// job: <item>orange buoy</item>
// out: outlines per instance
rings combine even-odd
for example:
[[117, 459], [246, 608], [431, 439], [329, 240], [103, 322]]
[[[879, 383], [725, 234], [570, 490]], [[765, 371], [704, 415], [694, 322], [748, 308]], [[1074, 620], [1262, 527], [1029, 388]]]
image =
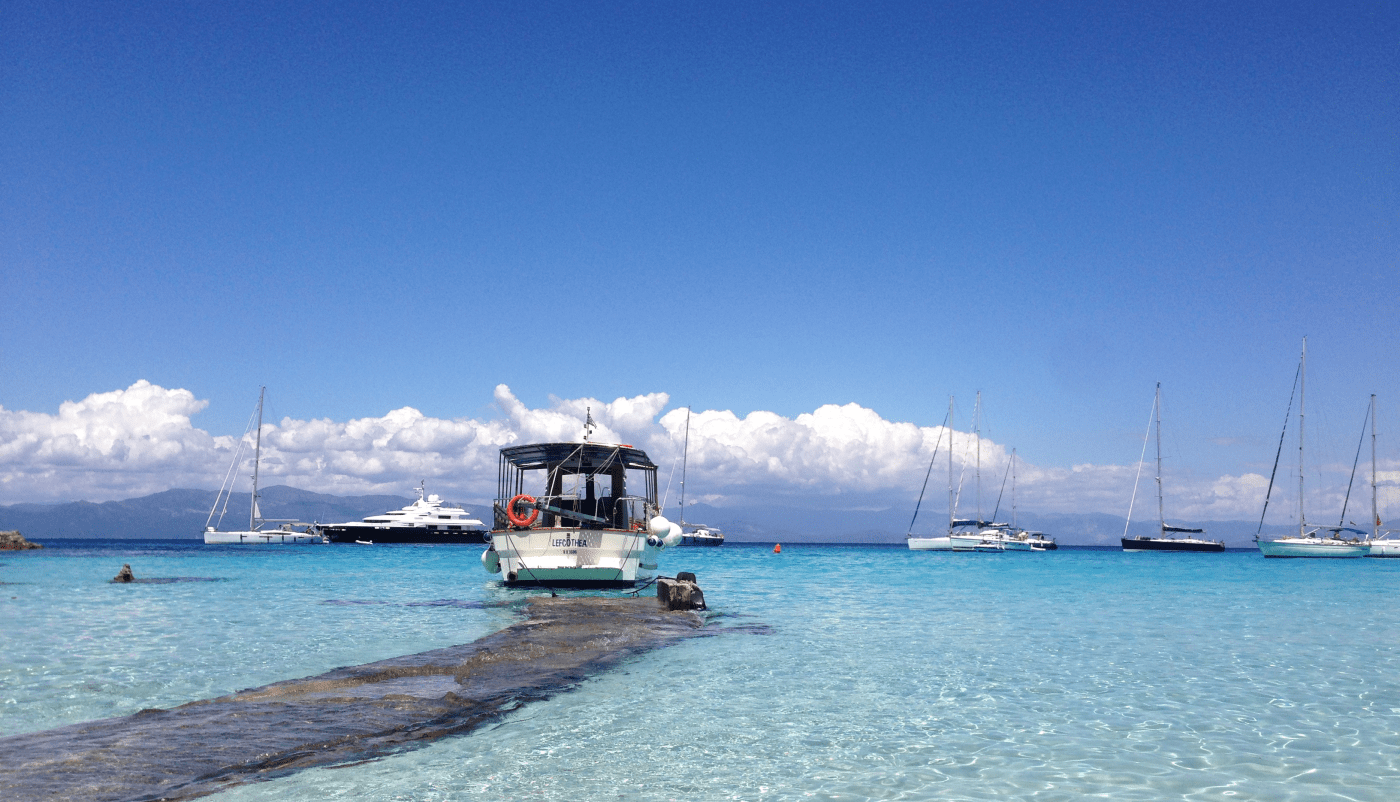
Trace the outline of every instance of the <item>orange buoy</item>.
[[773, 553], [778, 554], [782, 552], [781, 544], [775, 544], [773, 551]]

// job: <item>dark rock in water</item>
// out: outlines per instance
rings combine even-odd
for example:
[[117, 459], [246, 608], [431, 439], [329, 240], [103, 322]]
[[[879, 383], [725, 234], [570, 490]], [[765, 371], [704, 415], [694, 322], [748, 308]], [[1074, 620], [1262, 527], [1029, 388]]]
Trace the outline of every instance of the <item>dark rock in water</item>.
[[424, 745], [440, 737], [468, 732], [527, 703], [569, 690], [592, 674], [611, 668], [630, 656], [700, 633], [701, 619], [692, 612], [668, 612], [651, 599], [581, 597], [533, 599], [528, 607], [528, 620], [472, 643], [333, 671], [314, 677], [273, 684], [224, 697], [0, 739], [0, 799], [88, 800], [187, 799], [316, 766], [360, 761]]
[[118, 574], [112, 581], [118, 583], [127, 583], [134, 582], [135, 578], [129, 565], [130, 564], [124, 564]]
[[676, 579], [662, 578], [657, 581], [657, 597], [663, 607], [669, 611], [706, 609], [703, 593], [695, 582]]
[[44, 547], [41, 545], [26, 540], [19, 531], [0, 531], [0, 550], [18, 550], [39, 549]]

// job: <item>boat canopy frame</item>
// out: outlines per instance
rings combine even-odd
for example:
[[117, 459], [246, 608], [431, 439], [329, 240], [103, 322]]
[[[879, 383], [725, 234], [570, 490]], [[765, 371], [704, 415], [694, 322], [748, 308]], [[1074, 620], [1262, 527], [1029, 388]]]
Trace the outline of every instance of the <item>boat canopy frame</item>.
[[[659, 511], [657, 474], [658, 468], [642, 450], [630, 446], [582, 442], [556, 442], [510, 446], [501, 449], [498, 466], [498, 493], [493, 507], [495, 532], [514, 528], [507, 515], [507, 506], [513, 498], [527, 493], [527, 474], [543, 472], [544, 492], [536, 497], [534, 507], [543, 513], [538, 524], [546, 528], [633, 529], [644, 525]], [[641, 494], [628, 494], [628, 471], [641, 473]], [[580, 478], [572, 493], [564, 492], [564, 479], [571, 476]], [[610, 479], [609, 493], [600, 497], [598, 491], [599, 479]]]

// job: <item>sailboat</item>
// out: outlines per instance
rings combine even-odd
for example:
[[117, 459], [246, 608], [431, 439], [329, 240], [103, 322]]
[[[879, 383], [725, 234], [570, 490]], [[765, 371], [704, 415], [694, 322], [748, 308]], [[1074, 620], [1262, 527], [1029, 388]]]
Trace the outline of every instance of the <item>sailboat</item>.
[[[1016, 504], [1015, 500], [1016, 482], [1015, 466], [1017, 459], [1017, 450], [1013, 448], [1007, 471], [1010, 475], [1012, 492], [1011, 499], [1012, 514], [1010, 525], [993, 524], [994, 527], [1000, 527], [995, 539], [1005, 551], [1040, 552], [1059, 549], [1055, 540], [1042, 532], [1019, 529], [1016, 524]], [[999, 496], [997, 509], [999, 510], [1000, 500]], [[996, 517], [995, 510], [992, 518]]]
[[[1370, 550], [1369, 545], [1362, 540], [1341, 538], [1342, 531], [1365, 534], [1360, 530], [1340, 526], [1334, 527], [1314, 527], [1309, 531], [1304, 512], [1304, 476], [1306, 353], [1306, 337], [1304, 337], [1298, 372], [1299, 404], [1299, 465], [1298, 534], [1264, 541], [1256, 533], [1256, 541], [1260, 550], [1266, 558], [1349, 558], [1366, 556]], [[1272, 480], [1265, 498], [1265, 513], [1272, 486]], [[1331, 532], [1328, 536], [1320, 535], [1322, 531]], [[1261, 512], [1261, 530], [1264, 516]]]
[[680, 510], [680, 519], [677, 523], [681, 526], [682, 536], [679, 545], [702, 546], [718, 546], [724, 543], [724, 535], [718, 528], [685, 522], [685, 495], [686, 473], [688, 458], [688, 438], [691, 410], [687, 406], [687, 416], [683, 449]]
[[[262, 417], [265, 392], [265, 386], [260, 391], [256, 414], [255, 448], [250, 499], [250, 516], [248, 529], [239, 531], [222, 531], [218, 530], [232, 493], [233, 479], [241, 459], [248, 432], [241, 437], [232, 462], [209, 514], [203, 535], [205, 544], [215, 545], [234, 544], [273, 544], [322, 543], [322, 537], [309, 526], [306, 531], [294, 531], [291, 521], [271, 521], [262, 517], [259, 507], [258, 475], [260, 462]], [[269, 522], [281, 523], [276, 529], [262, 529]], [[220, 521], [213, 520], [217, 512]], [[220, 500], [224, 508], [220, 512]]]
[[1381, 523], [1377, 506], [1377, 476], [1376, 461], [1375, 402], [1376, 396], [1372, 393], [1370, 409], [1372, 448], [1371, 453], [1371, 509], [1372, 535], [1369, 541], [1369, 557], [1400, 558], [1400, 540], [1390, 540], [1391, 531], [1380, 531]]
[[[1136, 479], [1121, 545], [1124, 551], [1224, 552], [1224, 541], [1215, 541], [1194, 535], [1204, 535], [1204, 529], [1170, 526], [1165, 522], [1163, 497], [1161, 443], [1161, 399], [1160, 382], [1157, 382], [1153, 405], [1156, 433], [1156, 481], [1159, 512], [1159, 536], [1129, 537], [1127, 533], [1138, 483]], [[1143, 450], [1145, 452], [1148, 435], [1151, 431], [1151, 426], [1145, 435]], [[1140, 480], [1142, 462], [1140, 458], [1137, 475]]]
[[950, 514], [950, 537], [952, 551], [1001, 552], [1006, 550], [1004, 539], [1008, 525], [981, 519], [980, 452], [980, 409], [981, 403], [979, 390], [974, 408], [973, 423], [975, 446], [975, 487], [977, 516], [973, 519], [957, 519]]

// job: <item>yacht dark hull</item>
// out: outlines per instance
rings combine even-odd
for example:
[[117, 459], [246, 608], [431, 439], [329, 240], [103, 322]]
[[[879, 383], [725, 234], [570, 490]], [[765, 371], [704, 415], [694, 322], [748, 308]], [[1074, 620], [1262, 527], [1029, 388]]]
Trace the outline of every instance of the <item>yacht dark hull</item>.
[[485, 530], [431, 530], [425, 527], [382, 527], [359, 525], [331, 525], [320, 528], [329, 543], [415, 544], [483, 544], [487, 542]]
[[683, 546], [707, 546], [711, 547], [723, 545], [724, 537], [697, 537], [689, 535], [684, 535], [678, 545]]
[[1159, 538], [1121, 538], [1122, 549], [1126, 551], [1162, 551], [1185, 552], [1224, 552], [1223, 543], [1191, 541], [1183, 539]]

